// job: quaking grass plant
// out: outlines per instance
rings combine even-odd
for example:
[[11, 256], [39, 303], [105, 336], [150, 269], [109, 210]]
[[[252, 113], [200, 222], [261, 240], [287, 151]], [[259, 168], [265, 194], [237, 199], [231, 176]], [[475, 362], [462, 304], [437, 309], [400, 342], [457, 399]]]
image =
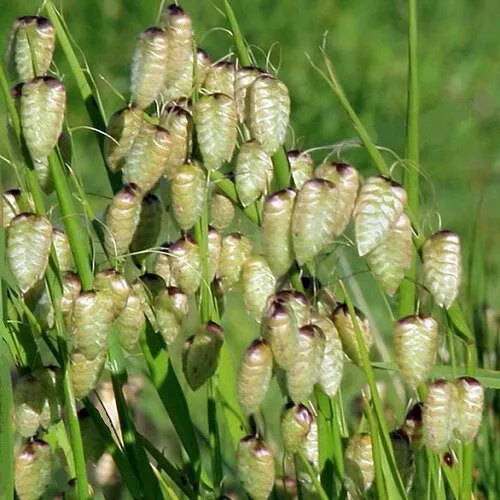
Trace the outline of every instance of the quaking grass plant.
[[[9, 148], [3, 171], [11, 170], [18, 184], [2, 188], [1, 272], [0, 489], [2, 498], [88, 498], [97, 494], [116, 499], [121, 494], [136, 498], [437, 498], [475, 498], [499, 491], [495, 431], [498, 427], [497, 396], [483, 390], [500, 388], [500, 378], [489, 337], [484, 316], [478, 315], [480, 291], [472, 290], [465, 310], [457, 302], [463, 270], [459, 235], [445, 229], [425, 235], [419, 211], [418, 80], [416, 0], [409, 0], [407, 141], [402, 179], [388, 164], [385, 152], [372, 141], [340, 85], [324, 46], [322, 66], [313, 65], [343, 106], [372, 164], [365, 177], [343, 158], [315, 160], [308, 151], [296, 151], [288, 138], [291, 106], [287, 87], [270, 68], [262, 68], [245, 40], [229, 3], [224, 0], [222, 6], [237, 54], [216, 62], [197, 46], [190, 16], [178, 4], [162, 7], [155, 25], [140, 32], [131, 64], [130, 91], [121, 108], [107, 118], [91, 70], [84, 71], [63, 17], [51, 1], [44, 2], [41, 13], [15, 20], [10, 33], [5, 67], [1, 65], [0, 82], [6, 106]], [[91, 161], [107, 173], [112, 196], [103, 214], [97, 214], [70, 153], [73, 137], [64, 120], [67, 93], [79, 93], [102, 156]], [[352, 274], [350, 248], [374, 278], [393, 324], [393, 363], [378, 330], [370, 302]], [[227, 327], [236, 300], [243, 304], [258, 332], [235, 363], [232, 357], [239, 332]], [[140, 412], [155, 399], [161, 403], [157, 422], [168, 418], [177, 437], [168, 449], [159, 446]], [[357, 411], [349, 407], [340, 387], [344, 373], [367, 382]], [[377, 376], [388, 372], [392, 381], [385, 389], [399, 395], [400, 413], [392, 424]], [[63, 85], [51, 62], [56, 45], [66, 58], [77, 87]], [[469, 282], [475, 282], [482, 271], [477, 252], [471, 253]], [[200, 429], [194, 414], [202, 412], [207, 432]], [[482, 321], [471, 327], [473, 311]], [[15, 364], [14, 384], [7, 366]], [[375, 346], [383, 358], [376, 362]]]

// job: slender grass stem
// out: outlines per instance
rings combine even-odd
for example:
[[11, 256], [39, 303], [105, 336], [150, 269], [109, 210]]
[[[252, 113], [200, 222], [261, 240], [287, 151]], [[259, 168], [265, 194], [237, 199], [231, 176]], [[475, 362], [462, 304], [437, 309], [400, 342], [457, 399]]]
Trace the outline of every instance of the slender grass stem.
[[313, 483], [315, 487], [318, 497], [322, 500], [329, 500], [329, 497], [323, 488], [317, 473], [307, 458], [304, 451], [299, 448], [297, 455], [300, 460], [305, 468]]

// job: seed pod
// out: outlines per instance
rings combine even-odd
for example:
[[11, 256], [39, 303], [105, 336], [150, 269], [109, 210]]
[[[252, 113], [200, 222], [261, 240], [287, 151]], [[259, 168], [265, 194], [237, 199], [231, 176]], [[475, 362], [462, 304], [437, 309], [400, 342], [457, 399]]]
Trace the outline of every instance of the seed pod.
[[[313, 169], [314, 163], [310, 154], [306, 152], [302, 152], [298, 150], [292, 150], [287, 153], [287, 155], [290, 166], [293, 181], [296, 188], [301, 189], [305, 182], [306, 182], [313, 177]], [[315, 177], [321, 178], [320, 174]]]
[[322, 179], [311, 179], [304, 184], [297, 195], [293, 212], [292, 223], [292, 231], [293, 243], [297, 262], [302, 265], [311, 260], [325, 248], [333, 242], [334, 231], [337, 226], [336, 216], [337, 200], [337, 190], [334, 184]]
[[49, 165], [48, 158], [44, 157], [45, 158], [32, 158], [34, 168], [38, 182], [42, 190], [47, 194], [51, 194], [54, 189], [54, 185]]
[[144, 122], [130, 148], [126, 156], [125, 163], [123, 167], [123, 183], [136, 183], [144, 193], [152, 191], [164, 173], [170, 158], [172, 142], [170, 135], [166, 130], [159, 126]]
[[311, 323], [321, 329], [325, 336], [325, 343], [324, 356], [320, 368], [319, 385], [329, 397], [333, 397], [338, 391], [342, 379], [344, 362], [344, 357], [341, 340], [338, 332], [333, 322], [327, 316], [316, 313], [311, 314]]
[[404, 425], [403, 423], [402, 429], [408, 436], [411, 442], [412, 449], [417, 450], [421, 448], [422, 444], [422, 439], [423, 429], [422, 423], [423, 403], [417, 402], [411, 407], [406, 415]]
[[[344, 351], [352, 362], [360, 366], [362, 365], [360, 350], [356, 338], [355, 328], [346, 304], [342, 304], [337, 307], [333, 314], [333, 320], [341, 339]], [[366, 349], [369, 354], [373, 341], [370, 325], [368, 321], [362, 312], [355, 308], [356, 319], [365, 344]]]
[[276, 294], [276, 300], [282, 304], [293, 313], [293, 320], [298, 329], [310, 323], [310, 311], [311, 313], [310, 305], [306, 297], [301, 293], [294, 290], [282, 290]]
[[306, 437], [306, 439], [302, 446], [302, 448], [308, 460], [315, 468], [317, 471], [319, 468], [319, 450], [318, 427], [317, 420], [314, 414], [311, 423], [310, 430]]
[[423, 315], [411, 315], [397, 321], [394, 327], [394, 345], [395, 357], [403, 377], [410, 387], [417, 388], [427, 377], [435, 362], [438, 345], [438, 324], [432, 317]]
[[154, 248], [161, 230], [163, 208], [160, 200], [155, 194], [147, 194], [142, 200], [139, 222], [136, 228], [130, 247], [131, 251], [139, 254], [134, 256], [137, 261], [141, 262], [149, 255], [143, 251]]
[[134, 106], [124, 108], [116, 112], [110, 117], [106, 132], [104, 139], [104, 154], [107, 165], [110, 171], [115, 172], [121, 170], [125, 163], [125, 158], [140, 130], [143, 123], [142, 111], [136, 107]]
[[23, 212], [22, 206], [23, 202], [27, 203], [26, 209], [27, 209], [31, 212], [35, 212], [35, 209], [32, 197], [30, 193], [23, 193], [18, 189], [13, 189], [7, 191], [2, 194], [1, 204], [2, 222], [2, 228], [7, 229], [13, 218]]
[[198, 47], [196, 57], [196, 89], [200, 88], [205, 80], [208, 71], [211, 66], [211, 61], [210, 57], [206, 51]]
[[14, 407], [14, 420], [17, 432], [23, 437], [28, 438], [35, 435], [40, 425], [40, 416], [44, 410], [44, 406], [46, 406], [47, 401], [40, 381], [32, 375], [27, 375], [20, 378], [13, 391]]
[[302, 405], [303, 404], [295, 405], [290, 402], [283, 409], [281, 415], [281, 434], [284, 445], [284, 449], [286, 453], [296, 453], [303, 445], [307, 435], [310, 430], [313, 418], [311, 413], [306, 406]]
[[46, 217], [28, 213], [22, 213], [13, 218], [7, 230], [7, 236], [6, 253], [8, 265], [22, 292], [25, 293], [31, 289], [43, 278], [48, 262], [51, 244], [52, 230], [52, 226], [50, 222]]
[[410, 438], [405, 432], [404, 430], [399, 429], [391, 432], [389, 435], [394, 452], [395, 461], [406, 491], [410, 491], [415, 473], [415, 458], [411, 446]]
[[410, 219], [403, 213], [397, 220], [387, 236], [380, 245], [376, 247], [365, 256], [367, 264], [375, 277], [388, 295], [393, 296], [396, 292], [404, 278], [405, 273], [410, 269], [412, 256], [412, 229]]
[[219, 169], [224, 161], [231, 161], [236, 143], [237, 131], [237, 121], [235, 101], [230, 97], [220, 93], [202, 96], [193, 106], [193, 117], [196, 128], [198, 144], [203, 157], [203, 162], [208, 170], [215, 170]]
[[198, 333], [190, 337], [184, 344], [182, 355], [182, 362], [183, 372], [190, 387], [194, 391], [201, 387], [215, 372], [218, 364], [220, 350], [224, 340], [223, 328], [211, 321], [206, 324], [202, 325]]
[[224, 61], [211, 65], [208, 69], [203, 85], [204, 90], [209, 94], [221, 93], [233, 98], [235, 97], [235, 67], [233, 63]]
[[231, 223], [235, 215], [235, 209], [233, 203], [224, 195], [216, 192], [212, 196], [210, 210], [210, 225], [220, 231], [227, 228]]
[[246, 207], [256, 200], [263, 194], [267, 192], [272, 180], [273, 172], [273, 166], [271, 158], [262, 148], [260, 144], [255, 140], [251, 140], [243, 143], [238, 153], [234, 172], [235, 178], [235, 185], [238, 196], [243, 206]]
[[52, 472], [52, 455], [50, 445], [44, 441], [38, 439], [25, 443], [15, 457], [14, 472], [15, 491], [19, 500], [36, 500], [42, 497], [49, 485]]
[[162, 97], [167, 102], [175, 100], [181, 97], [186, 97], [191, 95], [193, 84], [193, 65], [194, 61], [193, 48], [193, 38], [192, 21], [189, 15], [184, 12], [182, 8], [175, 4], [171, 4], [163, 9], [160, 25], [166, 30], [168, 62], [166, 67], [164, 87], [162, 91]]
[[212, 227], [209, 227], [208, 232], [208, 281], [211, 283], [214, 279], [217, 273], [219, 268], [220, 258], [222, 247], [222, 238], [220, 234], [217, 230]]
[[105, 269], [96, 274], [93, 285], [95, 290], [107, 296], [111, 299], [112, 314], [114, 319], [123, 311], [126, 306], [131, 289], [125, 277], [117, 271], [113, 269]]
[[319, 327], [312, 325], [307, 325], [299, 329], [297, 347], [294, 360], [291, 367], [286, 373], [287, 388], [291, 399], [296, 403], [306, 400], [310, 396], [315, 384], [319, 381], [320, 369], [324, 357], [325, 339], [324, 333]]
[[265, 398], [272, 378], [273, 360], [271, 348], [266, 340], [262, 339], [255, 339], [245, 351], [243, 357], [240, 367], [237, 384], [238, 396], [239, 403], [245, 414], [250, 415], [256, 413], [259, 409]]
[[197, 242], [190, 236], [185, 236], [174, 243], [169, 247], [171, 271], [177, 285], [185, 294], [190, 295], [195, 294], [199, 287], [201, 282], [201, 272], [200, 251]]
[[207, 183], [206, 175], [198, 163], [184, 164], [174, 170], [170, 178], [170, 188], [171, 204], [174, 217], [180, 228], [184, 231], [191, 229], [202, 214], [206, 199]]
[[140, 219], [142, 196], [141, 190], [137, 184], [128, 184], [123, 187], [115, 196], [105, 212], [105, 225], [107, 229], [104, 236], [104, 246], [107, 253], [114, 258], [124, 255], [128, 250], [128, 248], [131, 243]]
[[352, 499], [360, 499], [365, 498], [365, 493], [371, 486], [375, 478], [375, 470], [373, 457], [371, 436], [367, 433], [350, 436], [345, 453], [344, 459], [345, 463], [345, 486]]
[[103, 454], [106, 448], [105, 444], [102, 439], [97, 428], [96, 427], [86, 408], [82, 408], [78, 413], [78, 417], [83, 441], [85, 442], [85, 459], [95, 464]]
[[92, 389], [94, 389], [103, 369], [107, 352], [104, 348], [93, 360], [88, 359], [84, 354], [78, 351], [74, 351], [71, 355], [71, 379], [75, 398], [82, 399], [86, 397]]
[[74, 304], [82, 289], [81, 282], [77, 273], [67, 272], [62, 275], [62, 294], [60, 302], [60, 307], [67, 330], [71, 327], [71, 323]]
[[248, 312], [260, 323], [268, 299], [274, 292], [276, 284], [276, 280], [266, 260], [263, 256], [254, 255], [247, 258], [244, 263], [242, 269], [242, 280], [244, 292], [244, 301]]
[[463, 444], [468, 444], [474, 440], [479, 430], [481, 424], [484, 402], [484, 388], [478, 380], [470, 377], [460, 377], [454, 381], [458, 394], [455, 417], [454, 428], [454, 437]]
[[450, 231], [440, 231], [426, 240], [422, 249], [424, 285], [431, 293], [439, 306], [448, 309], [455, 300], [458, 294], [460, 285], [462, 271], [461, 266], [461, 257], [460, 240], [458, 235]]
[[218, 275], [221, 281], [221, 286], [225, 292], [237, 284], [240, 280], [244, 261], [251, 255], [252, 249], [252, 244], [249, 238], [238, 233], [232, 233], [223, 238]]
[[101, 353], [106, 351], [106, 346], [109, 333], [111, 328], [115, 313], [113, 309], [113, 300], [103, 292], [87, 291], [80, 294], [74, 303], [72, 318], [72, 327], [71, 334], [74, 349], [77, 350], [89, 360], [93, 360]]
[[268, 196], [265, 201], [263, 209], [262, 224], [262, 239], [263, 251], [269, 265], [276, 277], [280, 277], [286, 273], [294, 262], [294, 258], [291, 229], [293, 208], [296, 195], [295, 191], [290, 189], [286, 189]]
[[68, 238], [65, 232], [54, 227], [52, 234], [52, 244], [54, 247], [56, 254], [59, 268], [59, 272], [74, 271], [75, 269], [72, 253]]
[[21, 105], [21, 111], [20, 116], [23, 134], [28, 148], [32, 157], [40, 159], [47, 157], [55, 146], [62, 131], [66, 102], [66, 90], [61, 81], [51, 77], [38, 77], [24, 84], [22, 88]]
[[153, 272], [157, 275], [161, 277], [165, 282], [166, 286], [173, 286], [176, 284], [172, 282], [172, 279], [170, 258], [168, 254], [170, 243], [164, 243], [156, 254], [153, 264]]
[[430, 450], [434, 452], [442, 452], [447, 448], [453, 435], [453, 431], [455, 415], [455, 408], [457, 397], [457, 390], [454, 384], [442, 379], [429, 384], [426, 398], [424, 405], [422, 418], [423, 426], [423, 441]]
[[238, 477], [246, 491], [254, 500], [267, 500], [274, 486], [275, 476], [275, 469], [274, 456], [271, 450], [265, 443], [255, 436], [248, 436], [240, 440], [237, 448], [236, 457], [236, 464]]
[[131, 291], [127, 298], [126, 306], [118, 316], [115, 323], [120, 343], [125, 350], [132, 352], [137, 344], [141, 333], [145, 326], [145, 318], [140, 299], [136, 293]]
[[163, 337], [166, 344], [169, 345], [174, 342], [180, 332], [182, 323], [187, 316], [189, 311], [188, 298], [178, 287], [168, 287], [157, 294], [154, 303], [154, 308], [158, 329]]
[[12, 25], [9, 37], [9, 42], [6, 57], [7, 61], [15, 68], [20, 80], [25, 82], [32, 79], [37, 76], [45, 75], [49, 69], [52, 59], [55, 47], [55, 41], [56, 37], [54, 28], [49, 20], [43, 17], [31, 16], [25, 16], [16, 19]]
[[168, 52], [166, 35], [163, 29], [156, 27], [152, 27], [145, 30], [139, 34], [135, 51], [132, 59], [131, 70], [131, 83], [130, 87], [131, 97], [131, 102], [141, 109], [148, 107], [158, 96], [162, 88], [164, 83], [168, 57]]
[[235, 80], [235, 94], [238, 119], [240, 123], [244, 122], [248, 123], [250, 118], [250, 108], [249, 89], [256, 79], [266, 74], [264, 71], [258, 68], [249, 66], [250, 67], [241, 67], [236, 71]]
[[375, 176], [367, 179], [362, 187], [354, 210], [355, 226], [355, 233], [359, 256], [365, 255], [383, 242], [398, 219], [403, 212], [407, 199], [406, 192], [401, 185], [382, 176]]

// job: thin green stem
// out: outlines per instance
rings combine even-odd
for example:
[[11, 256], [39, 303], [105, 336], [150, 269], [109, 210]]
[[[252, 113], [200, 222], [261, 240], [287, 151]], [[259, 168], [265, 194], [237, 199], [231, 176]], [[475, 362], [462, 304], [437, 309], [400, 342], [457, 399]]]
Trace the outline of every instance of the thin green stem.
[[247, 46], [244, 39], [233, 11], [228, 0], [224, 0], [224, 7], [227, 19], [229, 23], [232, 33], [238, 55], [240, 61], [242, 66], [251, 66], [251, 61]]
[[221, 486], [223, 478], [222, 463], [222, 455], [216, 407], [216, 392], [214, 388], [214, 379], [209, 379], [207, 386], [207, 409], [209, 433], [209, 444], [211, 452], [212, 473], [215, 497], [219, 497], [221, 490]]
[[317, 471], [313, 467], [307, 458], [304, 451], [299, 448], [297, 455], [300, 460], [305, 468], [313, 483], [315, 487], [318, 497], [322, 500], [329, 500], [329, 497], [325, 491], [318, 477]]

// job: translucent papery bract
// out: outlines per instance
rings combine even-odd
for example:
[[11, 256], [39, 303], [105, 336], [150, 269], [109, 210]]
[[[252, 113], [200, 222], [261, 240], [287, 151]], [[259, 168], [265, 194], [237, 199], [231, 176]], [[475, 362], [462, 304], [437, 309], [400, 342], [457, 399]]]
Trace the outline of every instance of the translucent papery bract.
[[337, 201], [336, 195], [338, 191], [335, 185], [326, 180], [313, 178], [305, 183], [297, 194], [292, 219], [292, 234], [295, 253], [298, 264], [302, 265], [311, 260], [332, 243], [335, 235]]
[[454, 383], [458, 393], [455, 416], [454, 429], [454, 437], [463, 444], [468, 444], [474, 440], [480, 428], [484, 406], [484, 388], [478, 380], [471, 377], [459, 377]]
[[115, 318], [123, 311], [126, 306], [131, 289], [125, 277], [114, 269], [104, 269], [96, 274], [95, 276], [93, 285], [95, 290], [102, 293], [111, 299], [113, 317]]
[[229, 162], [232, 157], [236, 143], [237, 133], [237, 124], [236, 107], [234, 99], [224, 94], [218, 93], [203, 96], [193, 105], [193, 116], [196, 129], [198, 143], [203, 159], [205, 166], [210, 170], [216, 170], [221, 167], [222, 163], [225, 161]]
[[358, 434], [350, 437], [345, 452], [344, 458], [345, 476], [344, 480], [346, 488], [352, 499], [360, 500], [365, 497], [365, 493], [371, 486], [375, 478], [375, 469], [373, 456], [371, 436], [368, 434]]
[[181, 290], [188, 295], [195, 294], [201, 283], [201, 272], [200, 251], [197, 243], [190, 235], [180, 239], [169, 247], [171, 269], [173, 278]]
[[233, 98], [235, 97], [235, 68], [234, 63], [223, 61], [212, 65], [208, 68], [203, 85], [203, 89], [209, 94], [221, 93]]
[[314, 312], [311, 316], [311, 323], [321, 329], [325, 336], [325, 343], [324, 356], [320, 368], [319, 385], [329, 397], [333, 397], [337, 392], [340, 386], [342, 380], [344, 363], [344, 354], [339, 334], [332, 320], [326, 316]]
[[164, 339], [166, 344], [169, 345], [174, 342], [181, 330], [182, 323], [187, 316], [189, 311], [188, 299], [181, 289], [174, 287], [169, 287], [159, 292], [154, 301], [154, 308], [158, 329]]
[[45, 158], [32, 158], [34, 168], [38, 182], [42, 190], [47, 194], [51, 194], [54, 189], [54, 185], [49, 165], [48, 158], [44, 157]]
[[324, 357], [325, 339], [324, 333], [319, 327], [312, 325], [307, 325], [299, 329], [298, 335], [297, 347], [295, 353], [295, 358], [286, 374], [287, 389], [290, 397], [296, 404], [307, 399], [313, 390], [315, 384], [319, 381], [320, 369]]
[[396, 292], [404, 278], [405, 274], [411, 267], [412, 251], [412, 228], [410, 219], [403, 212], [397, 220], [385, 239], [380, 244], [367, 254], [365, 255], [366, 261], [371, 271], [382, 287], [388, 295], [393, 296]]
[[237, 384], [238, 398], [239, 403], [245, 414], [250, 415], [256, 413], [259, 409], [266, 396], [272, 378], [273, 360], [271, 348], [266, 340], [262, 339], [255, 339], [244, 352], [239, 371]]
[[317, 418], [313, 415], [311, 423], [310, 430], [306, 437], [306, 439], [303, 444], [302, 448], [307, 458], [313, 465], [317, 469], [319, 469], [319, 442], [318, 429]]
[[156, 253], [155, 258], [153, 264], [153, 273], [161, 277], [165, 281], [166, 286], [175, 285], [172, 275], [170, 258], [168, 254], [170, 244], [166, 243], [161, 246], [160, 250]]
[[134, 257], [137, 261], [141, 262], [149, 255], [145, 251], [155, 246], [161, 230], [163, 209], [160, 199], [156, 195], [149, 193], [142, 199], [140, 217], [129, 249], [134, 253], [138, 253]]
[[211, 61], [210, 57], [206, 51], [198, 47], [196, 57], [196, 89], [200, 89], [211, 66]]
[[[313, 171], [314, 163], [311, 154], [297, 150], [287, 151], [287, 155], [290, 166], [293, 181], [296, 188], [301, 189], [304, 183], [313, 177]], [[322, 176], [316, 175], [317, 178]]]
[[440, 231], [427, 239], [422, 248], [423, 272], [424, 285], [430, 292], [439, 306], [448, 309], [455, 300], [458, 295], [461, 279], [462, 272], [460, 239], [458, 235], [450, 231]]
[[242, 271], [242, 267], [247, 257], [249, 257], [252, 251], [252, 244], [249, 238], [239, 233], [232, 233], [223, 238], [218, 274], [217, 274], [221, 281], [221, 285], [224, 291], [226, 291], [235, 286], [240, 280]]
[[107, 350], [103, 349], [94, 359], [88, 359], [82, 352], [74, 351], [71, 355], [70, 361], [71, 365], [71, 378], [74, 394], [77, 399], [82, 399], [86, 397], [92, 389], [94, 389], [104, 367], [105, 359], [106, 361]]
[[57, 143], [62, 130], [66, 103], [66, 90], [61, 81], [51, 77], [37, 77], [23, 85], [22, 90], [20, 116], [23, 134], [30, 153], [35, 159], [42, 159], [48, 156]]
[[409, 438], [411, 443], [412, 449], [416, 450], [420, 449], [422, 445], [423, 429], [423, 425], [422, 421], [423, 415], [423, 402], [417, 402], [409, 409], [407, 415], [406, 413], [405, 421], [401, 429], [406, 433]]
[[25, 16], [16, 19], [12, 25], [9, 35], [9, 44], [7, 50], [6, 59], [15, 69], [21, 81], [27, 81], [37, 76], [41, 76], [46, 74], [50, 66], [55, 48], [56, 34], [53, 26], [49, 20], [43, 17], [31, 16]]
[[[339, 334], [341, 339], [344, 351], [353, 363], [362, 366], [360, 351], [356, 337], [355, 328], [346, 304], [340, 304], [334, 312], [332, 318]], [[369, 322], [361, 311], [355, 309], [356, 318], [366, 349], [369, 355], [373, 340]]]
[[82, 288], [80, 279], [77, 273], [67, 272], [62, 275], [62, 294], [60, 302], [60, 307], [66, 327], [68, 330], [71, 326], [72, 314], [75, 300], [79, 295]]
[[19, 379], [13, 391], [14, 409], [14, 421], [17, 432], [22, 436], [27, 438], [35, 435], [40, 427], [40, 416], [47, 404], [47, 400], [40, 381], [32, 375], [26, 375]]
[[169, 134], [164, 128], [144, 122], [138, 134], [132, 144], [126, 156], [125, 163], [122, 170], [124, 183], [134, 183], [138, 185], [144, 193], [151, 191], [160, 180], [169, 162], [169, 158], [171, 153], [172, 140]]
[[288, 90], [285, 84], [279, 80], [269, 75], [263, 75], [256, 79], [251, 86], [249, 90], [249, 119], [248, 123], [252, 137], [256, 139], [261, 144], [263, 149], [270, 155], [274, 154], [283, 143], [284, 143], [290, 116], [290, 100]]
[[132, 352], [137, 344], [141, 333], [145, 326], [145, 318], [140, 299], [136, 293], [132, 291], [128, 295], [125, 307], [118, 316], [115, 322], [115, 326], [117, 330], [120, 343], [125, 350]]
[[303, 445], [306, 437], [310, 430], [313, 418], [311, 413], [306, 406], [301, 404], [295, 405], [292, 403], [288, 403], [283, 409], [280, 417], [281, 429], [281, 434], [285, 452], [290, 453], [296, 453]]
[[115, 172], [121, 170], [125, 163], [125, 158], [140, 130], [143, 123], [142, 111], [135, 106], [124, 108], [114, 113], [109, 120], [104, 139], [104, 154], [107, 165], [110, 171]]
[[274, 292], [276, 284], [276, 280], [264, 256], [253, 255], [247, 258], [244, 263], [242, 269], [243, 297], [247, 311], [260, 323], [268, 299]]
[[50, 222], [46, 217], [27, 213], [22, 213], [13, 218], [7, 230], [6, 257], [8, 265], [22, 292], [25, 293], [31, 289], [43, 278], [48, 262], [51, 246], [52, 230], [52, 226]]
[[164, 30], [158, 27], [152, 27], [145, 30], [138, 36], [135, 51], [132, 58], [130, 84], [131, 102], [141, 109], [148, 107], [158, 96], [163, 86], [165, 78], [168, 59], [168, 54], [167, 39]]
[[171, 4], [163, 9], [160, 25], [166, 30], [167, 46], [167, 55], [168, 63], [166, 67], [165, 76], [164, 87], [162, 91], [162, 97], [167, 102], [175, 100], [181, 97], [185, 97], [190, 96], [193, 88], [193, 62], [194, 64], [192, 20], [189, 15], [184, 12], [181, 7], [175, 4]]
[[273, 175], [273, 166], [271, 158], [262, 148], [260, 144], [254, 140], [243, 143], [238, 153], [234, 170], [236, 191], [241, 202], [244, 207], [249, 205], [268, 191]]
[[399, 429], [391, 432], [389, 435], [394, 452], [395, 461], [406, 491], [409, 492], [411, 488], [416, 469], [415, 464], [415, 457], [411, 445], [410, 439], [404, 430]]
[[193, 227], [202, 213], [205, 205], [207, 193], [207, 179], [205, 173], [198, 163], [181, 165], [172, 172], [169, 185], [170, 189], [171, 205], [174, 217], [182, 231], [187, 231]]
[[409, 386], [416, 389], [427, 377], [435, 362], [438, 346], [438, 324], [432, 317], [423, 315], [412, 315], [401, 319], [395, 323], [394, 330], [394, 344], [395, 358], [398, 364], [402, 376]]
[[217, 273], [219, 268], [221, 252], [222, 248], [222, 237], [218, 230], [212, 227], [209, 227], [208, 232], [208, 281], [211, 283], [214, 279]]
[[280, 290], [275, 297], [277, 302], [283, 305], [287, 310], [291, 311], [294, 323], [298, 329], [310, 323], [311, 319], [311, 310], [309, 302], [303, 294], [294, 290]]
[[239, 441], [236, 453], [236, 461], [237, 475], [247, 493], [255, 500], [265, 500], [269, 498], [275, 482], [275, 464], [273, 452], [265, 443], [255, 436], [248, 436]]
[[14, 474], [15, 491], [19, 500], [37, 500], [43, 496], [49, 485], [52, 473], [52, 454], [50, 445], [46, 442], [38, 439], [25, 443], [15, 455]]
[[242, 67], [237, 69], [235, 80], [235, 95], [238, 119], [240, 123], [249, 122], [250, 113], [249, 106], [250, 108], [249, 90], [251, 86], [257, 78], [266, 74], [263, 70], [255, 67]]
[[72, 253], [68, 237], [64, 231], [54, 228], [52, 234], [52, 244], [54, 247], [56, 253], [59, 270], [60, 272], [73, 271], [75, 270], [75, 267]]
[[423, 431], [423, 442], [432, 452], [443, 452], [448, 446], [453, 436], [453, 430], [456, 416], [455, 409], [457, 398], [457, 390], [454, 384], [441, 379], [429, 384], [422, 415]]
[[294, 256], [291, 230], [293, 209], [296, 195], [295, 191], [290, 189], [287, 189], [274, 193], [266, 198], [263, 209], [262, 224], [262, 241], [263, 251], [269, 265], [276, 277], [280, 277], [286, 273], [294, 262]]
[[128, 248], [132, 241], [137, 227], [139, 223], [142, 204], [142, 192], [137, 184], [130, 184], [124, 186], [115, 196], [105, 212], [105, 224], [106, 228], [104, 236], [104, 246], [107, 254], [114, 258], [119, 257], [128, 252]]
[[407, 199], [406, 192], [401, 185], [382, 176], [369, 177], [362, 186], [354, 209], [355, 227], [355, 233], [359, 256], [363, 256], [382, 243], [404, 210]]
[[182, 360], [183, 372], [190, 387], [194, 391], [201, 387], [215, 372], [218, 364], [220, 350], [224, 340], [224, 336], [222, 328], [214, 322], [210, 322], [201, 326], [199, 332], [195, 335], [189, 338], [184, 345], [182, 355]]
[[23, 212], [21, 208], [22, 201], [21, 199], [24, 195], [24, 201], [27, 201], [29, 210], [29, 211], [34, 213], [35, 209], [32, 197], [30, 193], [23, 193], [18, 189], [11, 189], [2, 194], [1, 202], [2, 228], [7, 229], [13, 218]]
[[212, 195], [210, 209], [210, 225], [221, 231], [229, 226], [233, 220], [235, 215], [235, 209], [232, 201], [222, 194], [217, 192]]

